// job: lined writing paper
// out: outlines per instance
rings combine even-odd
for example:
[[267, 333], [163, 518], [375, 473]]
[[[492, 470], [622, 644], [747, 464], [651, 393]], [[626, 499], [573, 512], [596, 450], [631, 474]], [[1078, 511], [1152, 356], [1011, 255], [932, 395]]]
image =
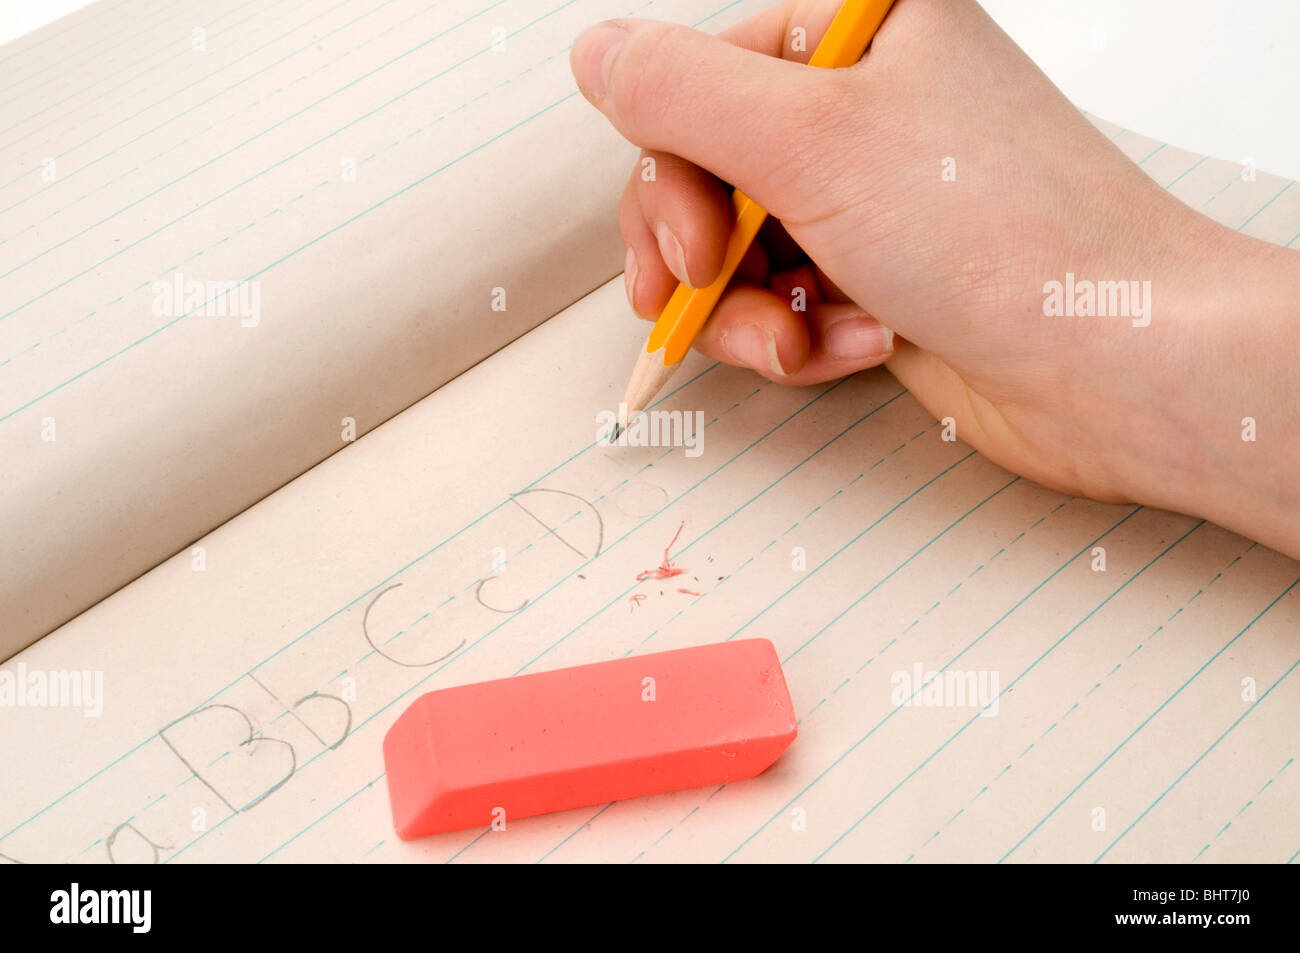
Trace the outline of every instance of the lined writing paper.
[[721, 28], [759, 5], [718, 0], [223, 0], [217, 3], [106, 0], [0, 50], [0, 477], [8, 491], [0, 505], [0, 658], [15, 651], [344, 445], [350, 431], [365, 432], [610, 277], [622, 264], [613, 210], [634, 153], [577, 94], [566, 64], [570, 42], [585, 25], [605, 17], [641, 13]]
[[[699, 456], [678, 447], [608, 448], [595, 444], [595, 412], [616, 402], [618, 381], [586, 373], [590, 339], [632, 353], [642, 328], [609, 318], [626, 307], [614, 281], [203, 539], [205, 570], [182, 553], [16, 657], [30, 670], [102, 669], [104, 714], [92, 723], [74, 710], [28, 710], [5, 715], [0, 756], [20, 769], [5, 804], [0, 853], [14, 860], [169, 863], [196, 860], [397, 862], [570, 861], [1291, 861], [1300, 856], [1296, 716], [1300, 708], [1300, 564], [1201, 520], [1154, 510], [1064, 497], [1004, 471], [943, 434], [941, 425], [881, 370], [815, 388], [784, 388], [693, 355], [659, 408], [708, 408]], [[800, 738], [774, 767], [753, 781], [620, 802], [404, 843], [391, 834], [380, 745], [385, 729], [419, 693], [448, 685], [740, 637], [767, 637], [777, 645], [800, 719]], [[1101, 126], [1176, 194], [1261, 237], [1300, 231], [1291, 185]], [[684, 576], [637, 581], [681, 529], [671, 555]], [[532, 382], [529, 401], [517, 400], [520, 368]], [[453, 460], [442, 435], [465, 435]]]
[[[327, 861], [1292, 861], [1300, 857], [1296, 736], [1300, 565], [1199, 519], [1060, 496], [998, 468], [956, 441], [883, 370], [813, 388], [782, 388], [693, 356], [660, 408], [706, 409], [703, 450], [596, 446], [596, 411], [613, 406], [620, 381], [590, 373], [590, 341], [630, 356], [642, 337], [614, 281], [458, 377], [460, 372], [600, 282], [620, 265], [612, 208], [632, 154], [574, 94], [565, 61], [572, 36], [593, 19], [638, 13], [719, 29], [763, 5], [699, 0], [184, 2], [105, 0], [0, 51], [0, 477], [9, 491], [0, 505], [0, 655], [7, 655], [123, 583], [131, 582], [4, 664], [16, 684], [79, 685], [79, 705], [4, 707], [0, 730], [7, 794], [0, 808], [0, 860], [58, 862]], [[391, 835], [379, 741], [419, 693], [460, 683], [740, 637], [769, 637], [778, 648], [800, 719], [800, 739], [772, 769], [753, 781], [626, 801], [402, 844]], [[1300, 193], [1292, 183], [1097, 124], [1172, 195], [1241, 231], [1287, 246], [1300, 239]], [[638, 580], [676, 536], [673, 580]], [[341, 446], [346, 447], [257, 504], [246, 506]], [[236, 512], [192, 547], [138, 574]], [[184, 279], [206, 283], [191, 306]]]

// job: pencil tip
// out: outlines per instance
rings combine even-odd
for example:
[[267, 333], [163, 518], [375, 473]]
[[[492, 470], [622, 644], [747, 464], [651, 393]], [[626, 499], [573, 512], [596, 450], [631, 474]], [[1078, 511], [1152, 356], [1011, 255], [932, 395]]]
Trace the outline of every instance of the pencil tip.
[[618, 440], [623, 428], [620, 424], [616, 423], [612, 432], [610, 439], [611, 443]]

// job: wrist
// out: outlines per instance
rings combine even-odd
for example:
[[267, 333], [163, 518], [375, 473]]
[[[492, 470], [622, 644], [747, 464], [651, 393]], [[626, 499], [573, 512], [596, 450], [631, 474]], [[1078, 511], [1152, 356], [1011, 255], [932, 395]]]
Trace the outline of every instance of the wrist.
[[1129, 446], [1135, 465], [1126, 469], [1130, 497], [1136, 501], [1199, 516], [1300, 559], [1300, 336], [1300, 253], [1250, 238], [1195, 215], [1199, 222], [1187, 224], [1188, 250], [1165, 285], [1167, 329], [1154, 335], [1144, 351], [1152, 380], [1143, 428], [1134, 428], [1143, 447]]

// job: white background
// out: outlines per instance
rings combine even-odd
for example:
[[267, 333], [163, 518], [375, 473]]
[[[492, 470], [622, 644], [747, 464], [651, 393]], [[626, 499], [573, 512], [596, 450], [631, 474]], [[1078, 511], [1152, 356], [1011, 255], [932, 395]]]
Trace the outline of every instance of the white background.
[[[1300, 179], [1300, 0], [983, 0], [985, 8], [1079, 107], [1139, 133], [1190, 150], [1236, 161], [1252, 158], [1260, 169]], [[84, 0], [0, 0], [0, 44], [85, 5]]]

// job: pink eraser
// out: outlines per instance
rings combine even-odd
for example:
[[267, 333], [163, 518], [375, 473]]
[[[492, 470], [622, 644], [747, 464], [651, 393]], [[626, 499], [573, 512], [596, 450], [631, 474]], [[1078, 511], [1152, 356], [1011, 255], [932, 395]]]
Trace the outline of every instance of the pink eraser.
[[405, 839], [655, 793], [747, 779], [767, 769], [795, 739], [797, 728], [792, 703], [773, 644], [764, 638], [720, 643], [465, 685], [431, 692], [416, 699], [387, 732], [383, 748], [394, 828]]

